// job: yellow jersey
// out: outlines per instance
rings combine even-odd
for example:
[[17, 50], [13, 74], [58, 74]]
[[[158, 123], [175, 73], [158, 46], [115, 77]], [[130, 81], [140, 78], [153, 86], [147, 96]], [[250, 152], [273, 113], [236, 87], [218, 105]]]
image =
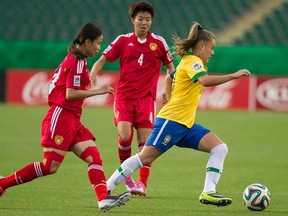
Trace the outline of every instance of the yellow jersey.
[[166, 119], [177, 122], [181, 124], [185, 125], [190, 129], [193, 125], [195, 120], [196, 112], [198, 106], [202, 91], [203, 86], [196, 80], [201, 76], [207, 75], [207, 68], [203, 64], [202, 60], [198, 57], [194, 55], [185, 55], [180, 62], [176, 69], [176, 73], [174, 75], [172, 87], [172, 92], [170, 100], [160, 111], [157, 116], [157, 117]]

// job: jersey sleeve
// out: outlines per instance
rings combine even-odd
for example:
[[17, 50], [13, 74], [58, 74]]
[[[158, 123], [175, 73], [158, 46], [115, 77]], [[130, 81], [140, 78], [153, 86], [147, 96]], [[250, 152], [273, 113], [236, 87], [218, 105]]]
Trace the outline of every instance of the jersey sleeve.
[[65, 73], [67, 73], [66, 86], [66, 88], [70, 88], [78, 90], [81, 89], [81, 77], [84, 64], [84, 63], [83, 59], [82, 61], [80, 60], [81, 61], [73, 62], [68, 68], [64, 68], [63, 71]]
[[173, 58], [165, 39], [162, 37], [158, 35], [157, 34], [158, 40], [159, 38], [162, 44], [161, 49], [163, 53], [162, 58], [161, 56], [161, 61], [162, 61], [164, 65], [168, 65], [169, 63], [173, 62], [174, 59]]
[[119, 36], [103, 51], [102, 55], [104, 55], [109, 62], [113, 62], [119, 58], [121, 53], [121, 40], [122, 42], [121, 36]]
[[207, 73], [206, 69], [203, 64], [203, 63], [199, 61], [196, 61], [194, 62], [187, 67], [189, 67], [187, 71], [188, 71], [188, 76], [193, 80], [191, 81], [196, 82], [198, 78], [204, 75], [207, 75]]

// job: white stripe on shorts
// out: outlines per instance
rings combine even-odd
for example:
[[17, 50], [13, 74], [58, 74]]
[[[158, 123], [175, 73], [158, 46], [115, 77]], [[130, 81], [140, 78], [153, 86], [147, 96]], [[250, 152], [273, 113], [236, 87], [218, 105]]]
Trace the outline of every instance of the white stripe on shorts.
[[165, 121], [161, 128], [154, 141], [153, 144], [155, 146], [159, 139], [166, 125], [168, 124], [169, 120], [165, 120]]
[[58, 119], [59, 116], [62, 110], [62, 108], [57, 106], [54, 111], [52, 116], [51, 123], [50, 131], [51, 133], [51, 139], [53, 138], [54, 134], [54, 133]]

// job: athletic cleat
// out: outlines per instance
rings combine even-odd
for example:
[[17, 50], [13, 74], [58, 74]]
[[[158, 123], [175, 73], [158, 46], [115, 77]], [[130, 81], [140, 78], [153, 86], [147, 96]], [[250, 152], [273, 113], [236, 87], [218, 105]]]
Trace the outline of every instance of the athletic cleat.
[[131, 193], [133, 195], [146, 196], [147, 192], [146, 194], [146, 188], [144, 184], [140, 181], [136, 182], [134, 187], [132, 188]]
[[230, 205], [232, 203], [232, 199], [230, 198], [224, 197], [216, 192], [202, 192], [199, 198], [199, 200], [202, 204], [206, 204], [215, 205], [219, 207], [224, 206]]
[[[5, 189], [4, 191], [0, 185], [0, 198], [4, 196], [5, 194]], [[0, 176], [0, 182], [1, 180], [2, 179], [5, 177], [1, 176]]]
[[135, 183], [132, 177], [130, 176], [126, 178], [124, 182], [125, 184], [125, 186], [128, 192], [131, 192], [134, 187], [135, 187]]
[[110, 209], [115, 207], [117, 206], [121, 207], [119, 206], [125, 205], [126, 202], [128, 202], [131, 196], [132, 195], [128, 192], [126, 192], [119, 195], [109, 195], [105, 198], [99, 202], [98, 201], [98, 206], [100, 210], [104, 212], [110, 210]]

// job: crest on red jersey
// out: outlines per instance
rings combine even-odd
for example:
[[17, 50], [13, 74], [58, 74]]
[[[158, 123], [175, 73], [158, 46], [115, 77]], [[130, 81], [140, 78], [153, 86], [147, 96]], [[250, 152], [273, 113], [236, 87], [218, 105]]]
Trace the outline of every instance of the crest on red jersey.
[[55, 143], [58, 145], [62, 144], [63, 140], [64, 140], [63, 136], [58, 135], [57, 134], [54, 138]]
[[155, 43], [150, 43], [149, 45], [151, 50], [154, 51], [157, 49], [158, 45]]

